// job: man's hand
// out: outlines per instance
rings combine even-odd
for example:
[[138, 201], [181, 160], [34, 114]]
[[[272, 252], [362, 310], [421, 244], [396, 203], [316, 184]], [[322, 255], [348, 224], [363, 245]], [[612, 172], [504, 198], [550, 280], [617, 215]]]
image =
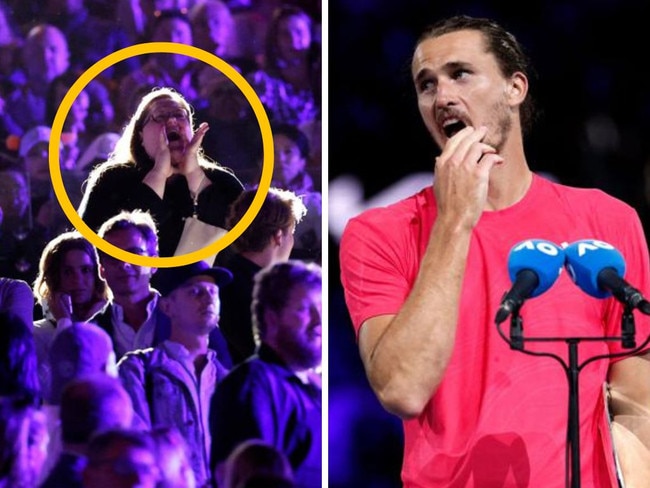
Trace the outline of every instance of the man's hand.
[[490, 169], [496, 164], [503, 162], [503, 158], [497, 153], [495, 148], [482, 142], [487, 132], [487, 128], [483, 126], [478, 128], [469, 126], [464, 128], [456, 134], [448, 141], [441, 154], [436, 159], [434, 185], [434, 189], [440, 217], [459, 223], [473, 229], [485, 208], [487, 198]]

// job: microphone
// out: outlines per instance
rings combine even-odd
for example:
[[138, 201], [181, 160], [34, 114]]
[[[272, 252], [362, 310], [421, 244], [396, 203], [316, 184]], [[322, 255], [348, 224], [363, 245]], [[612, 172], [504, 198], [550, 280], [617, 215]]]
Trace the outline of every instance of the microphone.
[[632, 286], [623, 279], [626, 268], [624, 259], [620, 252], [606, 242], [593, 239], [585, 239], [573, 243], [565, 249], [566, 259], [566, 266], [572, 280], [586, 293], [596, 298], [606, 298], [613, 295], [617, 300], [632, 309], [638, 309], [646, 315], [650, 315], [650, 304], [637, 289]]
[[558, 278], [565, 263], [564, 251], [557, 245], [552, 242], [541, 239], [529, 239], [516, 244], [510, 251], [508, 259], [508, 268], [510, 279], [513, 284], [511, 288], [504, 296], [495, 317], [495, 323], [500, 324], [510, 315], [521, 307], [525, 299], [538, 296], [550, 288]]

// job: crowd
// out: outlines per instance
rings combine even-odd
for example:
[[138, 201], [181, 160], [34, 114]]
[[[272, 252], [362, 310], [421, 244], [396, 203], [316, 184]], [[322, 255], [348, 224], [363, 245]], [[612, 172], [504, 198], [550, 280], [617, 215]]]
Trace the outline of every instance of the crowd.
[[[65, 487], [133, 486], [225, 488], [321, 486], [321, 204], [320, 135], [321, 95], [320, 3], [315, 1], [161, 0], [121, 1], [82, 0], [0, 1], [0, 465], [0, 487]], [[98, 60], [128, 45], [153, 41], [194, 45], [224, 59], [246, 79], [262, 102], [270, 122], [276, 162], [271, 185], [253, 222], [225, 250], [190, 264], [159, 268], [130, 263], [99, 249], [70, 224], [55, 195], [50, 176], [49, 147], [53, 121], [61, 101], [78, 77]], [[155, 258], [181, 255], [213, 242], [238, 224], [257, 193], [263, 161], [260, 123], [236, 83], [202, 61], [180, 54], [154, 53], [128, 58], [104, 70], [78, 94], [65, 118], [59, 143], [60, 169], [66, 193], [81, 218], [104, 241], [131, 254]]]

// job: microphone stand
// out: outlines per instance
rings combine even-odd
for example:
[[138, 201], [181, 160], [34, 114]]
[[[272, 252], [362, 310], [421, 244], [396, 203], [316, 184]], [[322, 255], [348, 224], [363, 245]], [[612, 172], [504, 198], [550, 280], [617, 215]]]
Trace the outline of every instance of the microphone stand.
[[[525, 338], [523, 334], [523, 321], [519, 313], [521, 303], [512, 310], [510, 324], [510, 339], [502, 332], [500, 322], [497, 321], [497, 329], [502, 338], [510, 345], [511, 349], [520, 351], [528, 355], [551, 357], [559, 362], [565, 370], [567, 376], [569, 389], [569, 413], [567, 427], [567, 444], [570, 454], [570, 468], [567, 464], [567, 477], [570, 481], [570, 488], [581, 488], [579, 400], [579, 373], [587, 364], [598, 359], [632, 355], [642, 350], [650, 341], [649, 336], [642, 345], [631, 351], [592, 357], [580, 364], [578, 358], [578, 344], [583, 341], [616, 341], [620, 340], [623, 348], [636, 348], [635, 327], [632, 307], [626, 305], [621, 320], [622, 336], [586, 337], [539, 337]], [[568, 364], [560, 357], [552, 353], [537, 352], [524, 350], [524, 342], [553, 342], [563, 341], [568, 345]]]

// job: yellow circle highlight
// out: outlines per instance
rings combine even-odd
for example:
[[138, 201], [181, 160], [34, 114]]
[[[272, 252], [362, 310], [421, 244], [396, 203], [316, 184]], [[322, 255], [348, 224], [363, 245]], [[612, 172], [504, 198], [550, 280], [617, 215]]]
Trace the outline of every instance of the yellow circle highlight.
[[[50, 173], [54, 190], [60, 205], [70, 221], [79, 232], [97, 248], [119, 260], [141, 266], [164, 268], [190, 264], [216, 254], [232, 243], [248, 227], [259, 211], [270, 187], [273, 169], [273, 145], [272, 132], [267, 114], [258, 96], [243, 76], [229, 64], [215, 55], [193, 46], [170, 42], [151, 42], [129, 46], [114, 52], [98, 61], [85, 71], [71, 87], [63, 99], [58, 109], [53, 122], [49, 144], [49, 159]], [[66, 117], [74, 101], [84, 87], [104, 70], [118, 62], [134, 56], [153, 53], [164, 53], [181, 54], [200, 60], [225, 74], [244, 94], [254, 111], [261, 131], [263, 147], [263, 166], [257, 191], [250, 207], [238, 223], [226, 234], [211, 244], [199, 250], [179, 256], [165, 257], [143, 256], [125, 251], [109, 243], [100, 237], [83, 221], [70, 201], [62, 180], [60, 165], [59, 142]]]

